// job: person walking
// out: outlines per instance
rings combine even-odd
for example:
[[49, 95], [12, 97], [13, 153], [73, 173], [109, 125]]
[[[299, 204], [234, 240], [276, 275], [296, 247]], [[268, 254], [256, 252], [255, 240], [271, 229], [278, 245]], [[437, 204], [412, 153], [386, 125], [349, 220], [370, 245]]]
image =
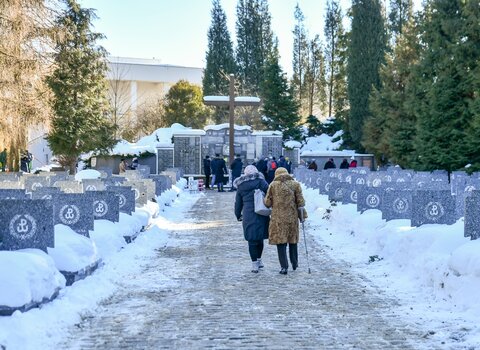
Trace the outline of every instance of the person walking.
[[324, 168], [324, 170], [329, 169], [337, 168], [336, 167], [336, 166], [334, 162], [333, 158], [329, 158], [329, 160], [325, 163]]
[[255, 165], [258, 171], [264, 175], [264, 176], [266, 180], [267, 168], [267, 158], [264, 158], [260, 157], [260, 158], [256, 163]]
[[212, 173], [213, 173], [215, 177], [215, 181], [212, 185], [213, 187], [216, 183], [218, 190], [218, 192], [226, 192], [223, 190], [224, 182], [224, 175], [228, 173], [225, 160], [221, 158], [219, 154], [216, 154], [216, 158], [212, 161], [211, 165]]
[[206, 155], [203, 161], [203, 165], [205, 177], [205, 187], [206, 189], [210, 189], [210, 185], [211, 169], [211, 163], [210, 156], [208, 155]]
[[342, 169], [348, 169], [349, 167], [349, 163], [347, 159], [343, 159], [342, 163], [341, 163], [339, 168]]
[[0, 154], [0, 159], [2, 173], [6, 171], [7, 157], [7, 150], [5, 147], [4, 149]]
[[232, 175], [232, 186], [230, 190], [230, 192], [236, 191], [235, 190], [234, 182], [236, 178], [240, 177], [242, 169], [243, 169], [243, 163], [241, 159], [239, 154], [237, 154], [235, 159], [234, 160], [231, 164], [230, 167]]
[[270, 157], [270, 158], [267, 163], [267, 171], [266, 180], [269, 184], [273, 181], [275, 172], [278, 167], [278, 163], [276, 161], [275, 157]]
[[299, 210], [303, 210], [303, 218], [307, 217], [304, 209], [305, 203], [300, 184], [289, 174], [285, 168], [280, 167], [275, 172], [275, 178], [268, 188], [265, 200], [265, 205], [272, 208], [271, 218], [269, 226], [269, 244], [276, 245], [281, 268], [280, 273], [286, 275], [289, 267], [286, 251], [288, 243], [290, 261], [294, 271], [298, 266], [298, 251], [297, 246], [299, 239], [299, 218], [298, 214]]
[[263, 240], [268, 238], [269, 223], [270, 217], [256, 214], [254, 210], [254, 191], [259, 188], [262, 192], [267, 193], [268, 185], [262, 173], [260, 173], [256, 167], [252, 165], [248, 165], [244, 171], [244, 175], [239, 177], [234, 181], [234, 185], [237, 189], [234, 209], [237, 220], [242, 222], [244, 237], [248, 242], [249, 253], [252, 263], [252, 267], [251, 272], [258, 273], [259, 269], [264, 267], [263, 263], [261, 259], [264, 246]]

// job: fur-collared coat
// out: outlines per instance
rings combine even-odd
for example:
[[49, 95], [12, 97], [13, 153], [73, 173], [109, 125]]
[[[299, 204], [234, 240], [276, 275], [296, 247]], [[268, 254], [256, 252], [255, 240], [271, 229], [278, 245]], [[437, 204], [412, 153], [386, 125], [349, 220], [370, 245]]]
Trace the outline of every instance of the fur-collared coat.
[[235, 203], [235, 214], [238, 220], [241, 216], [244, 233], [244, 238], [248, 241], [268, 239], [268, 228], [270, 220], [268, 216], [262, 216], [255, 213], [254, 208], [254, 193], [257, 188], [265, 193], [268, 189], [268, 185], [261, 173], [255, 173], [257, 174], [245, 175], [238, 178], [234, 181], [234, 185], [237, 189]]
[[299, 230], [298, 207], [304, 207], [305, 203], [300, 184], [294, 180], [292, 176], [285, 171], [285, 174], [276, 175], [269, 187], [265, 199], [265, 205], [272, 208], [272, 212], [269, 227], [269, 243], [274, 245], [288, 243], [296, 244], [299, 240]]

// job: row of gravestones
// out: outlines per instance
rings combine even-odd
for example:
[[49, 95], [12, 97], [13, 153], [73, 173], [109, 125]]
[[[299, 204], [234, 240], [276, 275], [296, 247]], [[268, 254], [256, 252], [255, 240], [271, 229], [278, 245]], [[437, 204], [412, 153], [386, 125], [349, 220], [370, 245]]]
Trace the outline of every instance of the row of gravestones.
[[329, 200], [349, 204], [356, 204], [359, 212], [371, 209], [381, 210], [383, 219], [387, 220], [402, 219], [410, 219], [412, 226], [420, 226], [426, 224], [454, 224], [460, 217], [464, 217], [465, 223], [464, 235], [473, 239], [480, 237], [480, 178], [477, 173], [470, 176], [463, 172], [455, 172], [451, 174], [450, 180], [446, 171], [422, 172], [417, 172], [395, 168], [385, 171], [371, 172], [367, 169], [335, 169], [318, 172], [314, 172], [300, 167], [295, 173], [296, 178], [311, 188], [318, 189], [320, 194], [328, 195]]
[[130, 214], [134, 211], [136, 206], [141, 206], [147, 203], [147, 199], [154, 199], [164, 191], [170, 188], [177, 174], [173, 172], [165, 175], [152, 175], [136, 171], [126, 172], [125, 177], [107, 175], [99, 179], [85, 179], [81, 181], [73, 181], [63, 174], [60, 179], [57, 175], [49, 176], [41, 175], [19, 176], [11, 174], [7, 176], [0, 176], [0, 184], [7, 184], [0, 191], [0, 250], [14, 250], [26, 248], [35, 248], [47, 251], [47, 247], [54, 247], [54, 225], [63, 224], [68, 226], [77, 233], [88, 236], [89, 230], [93, 230], [95, 218], [118, 222], [120, 212]]

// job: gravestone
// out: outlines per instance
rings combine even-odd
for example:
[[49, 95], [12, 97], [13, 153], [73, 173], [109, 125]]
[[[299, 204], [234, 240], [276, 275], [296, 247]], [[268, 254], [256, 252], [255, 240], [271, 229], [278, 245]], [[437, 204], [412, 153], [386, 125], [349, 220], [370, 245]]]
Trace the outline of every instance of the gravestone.
[[2, 238], [1, 250], [14, 250], [30, 248], [40, 249], [47, 252], [47, 247], [54, 247], [54, 226], [52, 216], [53, 211], [51, 202], [42, 200], [0, 200], [0, 222], [3, 222], [0, 226], [0, 235]]
[[54, 208], [54, 224], [63, 224], [69, 227], [76, 232], [85, 236], [89, 237], [89, 230], [94, 230], [93, 200], [93, 196], [77, 193], [71, 194], [61, 193], [55, 195]]
[[109, 177], [103, 180], [107, 188], [113, 186], [120, 186], [124, 185], [127, 181], [128, 180], [124, 177], [118, 176], [111, 176], [113, 177]]
[[0, 172], [0, 182], [17, 182], [21, 180], [22, 174], [17, 172]]
[[147, 198], [147, 189], [144, 183], [140, 181], [129, 181], [127, 184], [132, 187], [132, 188], [135, 192], [135, 202], [137, 207], [140, 207], [147, 204], [148, 199]]
[[126, 170], [125, 173], [122, 174], [124, 177], [130, 181], [138, 181], [142, 179], [143, 178], [143, 174], [140, 172], [136, 170]]
[[83, 179], [81, 183], [83, 188], [83, 192], [92, 191], [104, 191], [106, 188], [105, 184], [102, 180], [94, 179]]
[[150, 166], [146, 165], [138, 165], [137, 170], [141, 175], [141, 178], [147, 178], [149, 177], [151, 173], [151, 169]]
[[363, 212], [370, 209], [376, 209], [380, 210], [381, 208], [384, 189], [379, 187], [372, 187], [365, 186], [357, 188], [357, 211]]
[[31, 193], [32, 199], [40, 199], [49, 200], [54, 199], [55, 195], [58, 194], [62, 193], [59, 187], [41, 187]]
[[412, 211], [411, 226], [420, 226], [424, 224], [451, 224], [455, 223], [455, 202], [450, 190], [417, 190], [414, 194], [412, 200]]
[[22, 189], [23, 187], [23, 186], [20, 181], [13, 182], [15, 181], [6, 181], [4, 182], [0, 182], [0, 189]]
[[172, 185], [171, 178], [165, 175], [150, 175], [150, 179], [154, 180], [155, 186], [155, 192], [156, 196], [160, 196], [163, 192], [172, 187]]
[[84, 194], [93, 198], [93, 205], [92, 203], [93, 210], [94, 220], [108, 220], [114, 222], [119, 222], [119, 200], [114, 191], [90, 191]]
[[13, 199], [21, 199], [23, 200], [32, 198], [31, 195], [26, 193], [25, 190], [21, 189], [0, 189], [0, 200]]
[[331, 201], [341, 202], [343, 198], [344, 194], [344, 188], [341, 183], [338, 179], [331, 182], [328, 193], [328, 199]]
[[472, 191], [470, 196], [465, 198], [465, 206], [464, 229], [464, 237], [471, 237], [472, 240], [477, 240], [480, 236], [480, 192], [479, 190]]
[[382, 218], [387, 221], [397, 219], [411, 219], [412, 201], [412, 191], [408, 190], [389, 190], [384, 193], [382, 204]]
[[83, 193], [83, 188], [81, 183], [76, 181], [57, 181], [54, 183], [54, 187], [59, 187], [64, 193], [71, 194], [77, 193], [78, 194]]
[[151, 179], [142, 179], [141, 182], [145, 185], [146, 189], [147, 200], [152, 200], [156, 198], [156, 187], [155, 182]]
[[113, 186], [109, 187], [108, 191], [113, 192], [116, 196], [118, 200], [119, 204], [119, 211], [123, 213], [130, 214], [135, 211], [135, 191], [131, 187], [123, 186]]
[[39, 188], [46, 187], [50, 186], [50, 180], [48, 177], [44, 176], [39, 176], [34, 175], [30, 176], [24, 176], [23, 179], [25, 191], [28, 193], [32, 192], [38, 189]]

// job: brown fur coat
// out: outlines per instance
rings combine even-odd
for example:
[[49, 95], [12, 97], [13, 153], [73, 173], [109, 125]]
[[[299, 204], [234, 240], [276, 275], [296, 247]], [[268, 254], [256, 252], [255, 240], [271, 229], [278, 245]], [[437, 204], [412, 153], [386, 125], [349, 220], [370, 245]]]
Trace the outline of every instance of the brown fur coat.
[[274, 181], [270, 184], [264, 201], [266, 206], [272, 208], [271, 219], [269, 229], [269, 243], [274, 245], [288, 243], [296, 244], [299, 240], [299, 225], [298, 212], [297, 208], [304, 207], [305, 203], [300, 184], [294, 180], [292, 176], [285, 172], [279, 170], [284, 168], [278, 168]]

